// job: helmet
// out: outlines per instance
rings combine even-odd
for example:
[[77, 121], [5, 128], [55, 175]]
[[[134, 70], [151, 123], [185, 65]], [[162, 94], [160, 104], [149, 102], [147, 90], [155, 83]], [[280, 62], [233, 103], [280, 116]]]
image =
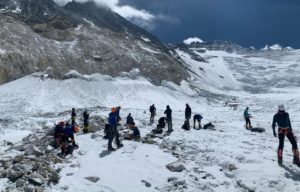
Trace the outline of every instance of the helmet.
[[74, 132], [77, 133], [80, 131], [80, 127], [79, 126], [75, 126], [74, 128]]
[[284, 104], [283, 106], [282, 104], [278, 106], [278, 110], [281, 111], [285, 111], [285, 109]]
[[116, 107], [112, 107], [111, 110], [111, 112], [114, 112], [112, 113], [116, 112]]
[[65, 122], [64, 121], [60, 121], [59, 124], [60, 126], [64, 126], [65, 124]]

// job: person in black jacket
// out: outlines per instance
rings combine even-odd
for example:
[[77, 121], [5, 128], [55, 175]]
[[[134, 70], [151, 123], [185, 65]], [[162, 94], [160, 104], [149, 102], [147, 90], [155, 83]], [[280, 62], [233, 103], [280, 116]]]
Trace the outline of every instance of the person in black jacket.
[[196, 129], [196, 120], [198, 123], [199, 128], [198, 129], [202, 128], [201, 127], [201, 121], [203, 117], [199, 114], [195, 114], [193, 118], [193, 128]]
[[126, 123], [128, 127], [129, 126], [133, 124], [134, 124], [134, 120], [132, 116], [131, 117], [131, 113], [129, 113], [127, 117]]
[[173, 131], [172, 126], [172, 111], [169, 105], [167, 105], [166, 108], [165, 112], [163, 113], [166, 114], [166, 120], [168, 127], [167, 133], [168, 132], [172, 132]]
[[185, 114], [186, 128], [187, 129], [189, 130], [190, 128], [190, 123], [189, 122], [191, 118], [192, 111], [189, 105], [190, 104], [186, 104]]
[[151, 105], [149, 110], [151, 115], [150, 118], [150, 122], [151, 124], [154, 123], [154, 118], [156, 114], [156, 109], [154, 105], [153, 103], [152, 107]]
[[75, 125], [75, 121], [77, 116], [75, 110], [75, 108], [72, 108], [71, 117], [71, 125], [74, 126]]
[[83, 113], [84, 125], [83, 131], [84, 133], [88, 133], [89, 131], [89, 114], [86, 108]]
[[274, 115], [273, 120], [272, 126], [273, 130], [274, 137], [278, 137], [277, 136], [275, 129], [277, 123], [278, 127], [278, 131], [279, 145], [277, 153], [278, 157], [278, 164], [281, 165], [282, 165], [282, 161], [284, 142], [285, 137], [286, 135], [292, 145], [292, 149], [294, 157], [292, 162], [298, 166], [300, 166], [299, 152], [298, 149], [296, 140], [292, 130], [291, 122], [290, 121], [289, 115], [286, 111], [285, 113], [285, 109], [283, 105], [279, 105], [278, 110], [278, 112]]

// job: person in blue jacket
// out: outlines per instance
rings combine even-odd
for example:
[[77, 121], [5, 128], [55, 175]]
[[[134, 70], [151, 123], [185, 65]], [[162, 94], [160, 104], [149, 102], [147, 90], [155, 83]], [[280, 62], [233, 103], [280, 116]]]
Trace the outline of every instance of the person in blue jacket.
[[246, 129], [248, 129], [252, 128], [251, 122], [250, 119], [251, 115], [249, 113], [249, 107], [246, 107], [245, 111], [244, 112], [244, 116], [246, 123]]
[[119, 137], [119, 133], [117, 129], [118, 122], [117, 115], [117, 108], [113, 107], [112, 106], [111, 112], [109, 114], [108, 121], [109, 125], [109, 129], [107, 130], [108, 144], [108, 151], [112, 151], [116, 150], [112, 147], [112, 142], [115, 136], [117, 145], [118, 148], [123, 147], [123, 144], [120, 143]]

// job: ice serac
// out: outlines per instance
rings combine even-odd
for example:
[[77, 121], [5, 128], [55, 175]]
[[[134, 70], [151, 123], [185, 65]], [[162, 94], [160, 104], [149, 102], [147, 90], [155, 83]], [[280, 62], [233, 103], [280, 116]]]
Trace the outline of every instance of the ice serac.
[[0, 26], [0, 84], [19, 78], [37, 71], [43, 71], [50, 67], [53, 69], [54, 76], [58, 78], [62, 78], [64, 74], [70, 70], [75, 70], [83, 74], [91, 74], [97, 72], [114, 76], [118, 76], [122, 72], [129, 72], [134, 68], [138, 68], [142, 75], [149, 79], [155, 84], [159, 84], [163, 80], [172, 81], [178, 83], [189, 77], [181, 62], [171, 55], [168, 48], [155, 37], [144, 30], [136, 26], [109, 9], [97, 6], [92, 2], [81, 4], [74, 2], [70, 2], [64, 7], [60, 7], [52, 0], [4, 0], [0, 2]]

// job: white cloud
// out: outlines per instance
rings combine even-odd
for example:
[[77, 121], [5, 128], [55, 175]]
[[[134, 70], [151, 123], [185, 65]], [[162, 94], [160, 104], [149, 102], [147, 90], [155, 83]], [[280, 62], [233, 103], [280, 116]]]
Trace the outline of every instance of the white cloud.
[[[133, 7], [126, 5], [122, 5], [124, 6], [119, 5], [119, 0], [94, 0], [98, 5], [107, 7], [109, 8], [123, 17], [129, 20], [132, 20], [133, 22], [138, 21], [138, 23], [137, 24], [147, 28], [152, 28], [154, 20], [155, 20], [155, 16], [149, 12], [145, 10], [139, 10]], [[71, 0], [54, 0], [57, 4], [62, 6], [69, 2], [73, 1]], [[74, 1], [83, 3], [88, 1], [90, 0], [76, 0]]]

